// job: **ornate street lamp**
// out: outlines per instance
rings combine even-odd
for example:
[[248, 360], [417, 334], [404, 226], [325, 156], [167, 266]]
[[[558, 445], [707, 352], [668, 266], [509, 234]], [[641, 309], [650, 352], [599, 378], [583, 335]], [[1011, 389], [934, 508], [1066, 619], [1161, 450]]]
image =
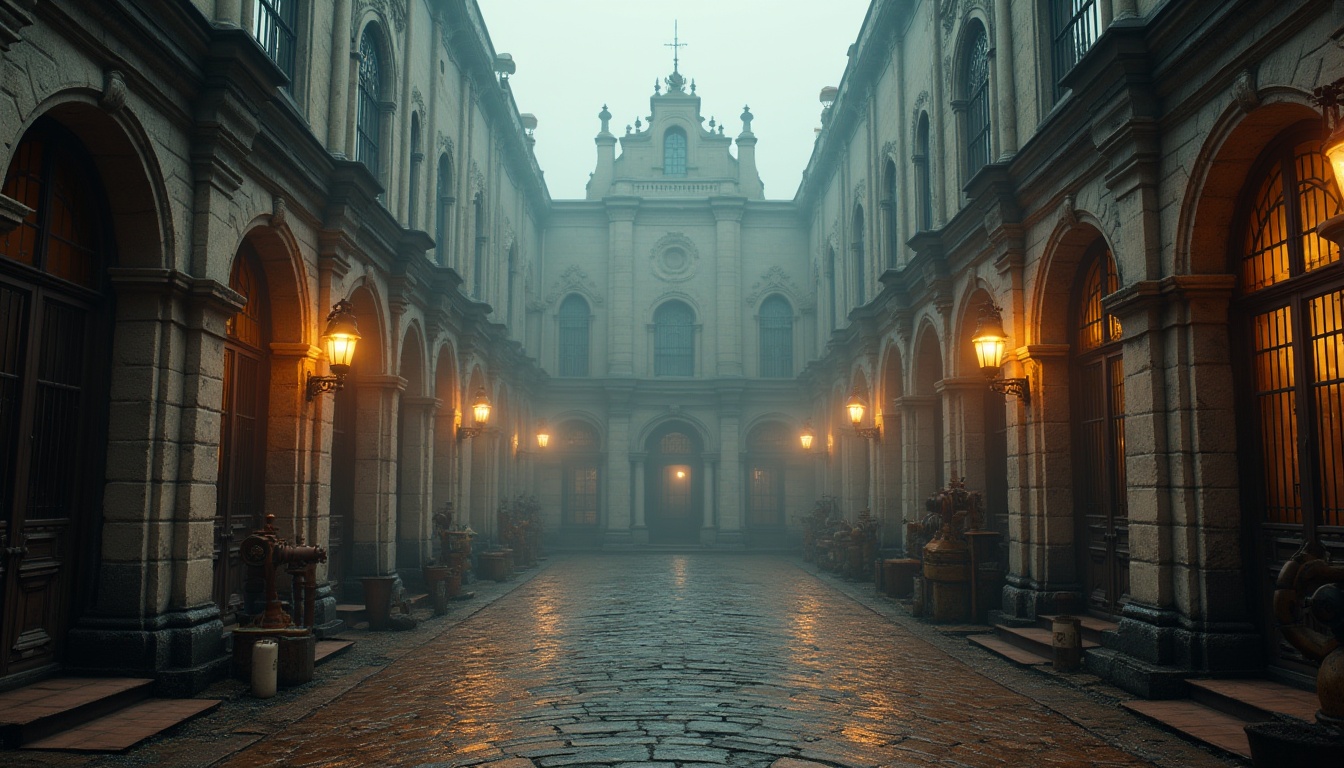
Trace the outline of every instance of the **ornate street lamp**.
[[1337, 187], [1344, 193], [1344, 124], [1340, 119], [1340, 103], [1344, 95], [1344, 78], [1317, 88], [1314, 92], [1316, 102], [1321, 107], [1324, 130], [1326, 135], [1323, 150], [1333, 170]]
[[846, 405], [850, 420], [857, 435], [863, 438], [874, 440], [880, 440], [881, 429], [879, 424], [868, 428], [861, 427], [867, 406], [866, 400], [861, 395], [856, 385], [851, 392], [850, 397]]
[[1025, 404], [1030, 404], [1029, 385], [1027, 378], [1001, 378], [1001, 369], [1007, 346], [1007, 336], [1002, 324], [1001, 309], [991, 301], [987, 301], [980, 311], [978, 323], [971, 341], [974, 347], [978, 362], [993, 391], [1016, 396]]
[[474, 437], [483, 433], [488, 425], [491, 412], [491, 405], [483, 386], [479, 386], [472, 406], [472, 411], [475, 422], [473, 426], [458, 426], [457, 437], [459, 441]]
[[811, 424], [810, 420], [805, 420], [799, 438], [801, 446], [804, 451], [810, 451], [812, 447], [815, 438], [815, 434]]
[[342, 390], [350, 369], [357, 343], [361, 337], [351, 303], [347, 300], [342, 299], [335, 304], [328, 316], [328, 323], [322, 339], [332, 376], [315, 376], [308, 374], [306, 381], [306, 399], [311, 402], [319, 393]]

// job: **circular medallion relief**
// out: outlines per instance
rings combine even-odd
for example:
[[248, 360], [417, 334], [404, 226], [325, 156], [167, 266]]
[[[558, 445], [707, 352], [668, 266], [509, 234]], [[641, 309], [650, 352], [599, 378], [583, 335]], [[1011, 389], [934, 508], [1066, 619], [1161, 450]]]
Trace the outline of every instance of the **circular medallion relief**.
[[661, 239], [654, 247], [651, 254], [653, 272], [660, 279], [670, 282], [678, 282], [686, 280], [694, 275], [698, 254], [693, 243], [687, 238], [679, 233], [671, 233]]

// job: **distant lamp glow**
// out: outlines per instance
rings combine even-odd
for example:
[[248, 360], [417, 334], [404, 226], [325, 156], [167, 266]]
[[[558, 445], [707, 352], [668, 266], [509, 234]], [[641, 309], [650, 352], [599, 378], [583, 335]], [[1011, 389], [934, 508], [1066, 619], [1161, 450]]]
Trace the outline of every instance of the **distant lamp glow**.
[[685, 471], [679, 470], [675, 472], [677, 479], [685, 479], [686, 475]]
[[491, 413], [491, 404], [483, 387], [479, 385], [472, 407], [472, 412], [475, 423], [472, 427], [460, 426], [457, 431], [457, 440], [464, 440], [482, 434], [487, 427]]
[[815, 438], [815, 434], [809, 419], [805, 420], [799, 437], [801, 446], [804, 451], [810, 451], [812, 447]]
[[550, 433], [545, 419], [540, 419], [537, 426], [536, 439], [538, 448], [543, 449], [548, 447], [550, 437]]
[[988, 380], [991, 390], [1003, 394], [1013, 394], [1027, 406], [1030, 402], [1029, 383], [1026, 378], [1001, 378], [1001, 369], [1007, 349], [1007, 336], [1003, 326], [1001, 309], [991, 301], [987, 301], [981, 309], [976, 329], [971, 339], [981, 369]]
[[323, 346], [332, 376], [314, 376], [309, 374], [306, 381], [306, 390], [307, 400], [312, 401], [318, 393], [336, 391], [342, 389], [346, 378], [349, 373], [357, 343], [361, 337], [351, 303], [343, 299], [335, 304], [328, 316], [328, 323], [322, 338]]
[[866, 400], [861, 395], [856, 384], [845, 407], [848, 412], [849, 418], [856, 433], [861, 437], [868, 439], [880, 439], [880, 425], [867, 428], [862, 427], [863, 419], [867, 406]]

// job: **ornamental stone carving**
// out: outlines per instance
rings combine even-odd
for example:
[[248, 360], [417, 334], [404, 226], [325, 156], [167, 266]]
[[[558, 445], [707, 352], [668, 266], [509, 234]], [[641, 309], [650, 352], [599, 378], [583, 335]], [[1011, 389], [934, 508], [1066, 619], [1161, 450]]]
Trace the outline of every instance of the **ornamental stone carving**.
[[651, 267], [654, 275], [664, 282], [682, 282], [695, 276], [700, 254], [693, 241], [680, 232], [670, 232], [656, 242], [650, 253]]
[[603, 298], [596, 284], [589, 278], [588, 273], [577, 265], [570, 264], [558, 277], [546, 295], [545, 306], [555, 306], [563, 296], [576, 292], [583, 295], [595, 306], [602, 306], [604, 302]]
[[756, 306], [762, 299], [771, 294], [778, 293], [787, 297], [797, 310], [802, 311], [812, 310], [814, 303], [810, 295], [799, 287], [782, 267], [777, 265], [769, 268], [761, 274], [761, 278], [752, 285], [746, 300], [749, 306]]

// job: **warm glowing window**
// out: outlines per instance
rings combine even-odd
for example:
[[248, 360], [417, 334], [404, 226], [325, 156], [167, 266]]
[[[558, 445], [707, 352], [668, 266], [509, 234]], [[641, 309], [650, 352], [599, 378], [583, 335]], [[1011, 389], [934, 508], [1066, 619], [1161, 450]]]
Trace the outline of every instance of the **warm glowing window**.
[[[1318, 236], [1314, 230], [1321, 221], [1344, 212], [1318, 139], [1314, 137], [1281, 143], [1267, 152], [1259, 175], [1252, 181], [1240, 271], [1242, 304], [1245, 310], [1250, 374], [1246, 383], [1252, 403], [1253, 460], [1258, 481], [1252, 485], [1265, 522], [1294, 525], [1344, 525], [1344, 308], [1344, 268], [1337, 245]], [[1303, 419], [1315, 426], [1303, 435]]]

